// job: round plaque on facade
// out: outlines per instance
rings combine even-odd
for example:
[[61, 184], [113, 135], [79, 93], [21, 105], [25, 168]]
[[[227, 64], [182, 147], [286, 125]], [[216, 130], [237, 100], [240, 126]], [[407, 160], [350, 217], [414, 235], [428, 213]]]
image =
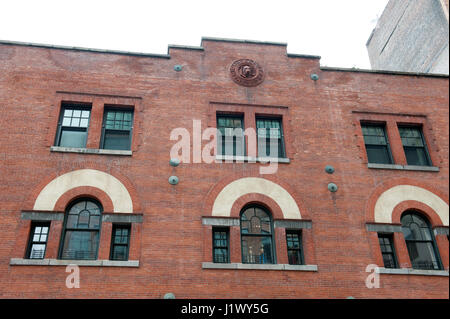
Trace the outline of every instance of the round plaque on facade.
[[264, 73], [262, 67], [254, 61], [249, 59], [241, 59], [233, 62], [230, 68], [231, 77], [235, 83], [243, 86], [250, 87], [256, 86], [263, 82], [264, 78]]

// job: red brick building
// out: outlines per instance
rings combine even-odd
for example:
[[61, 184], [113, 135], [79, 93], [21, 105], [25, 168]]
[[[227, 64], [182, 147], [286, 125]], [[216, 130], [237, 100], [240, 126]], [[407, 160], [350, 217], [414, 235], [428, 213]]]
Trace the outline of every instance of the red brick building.
[[[200, 47], [169, 46], [168, 55], [144, 54], [7, 42], [0, 42], [0, 219], [0, 298], [166, 298], [172, 294], [177, 298], [449, 298], [448, 184], [449, 180], [449, 81], [447, 76], [320, 67], [319, 57], [286, 53], [286, 44], [204, 38]], [[236, 135], [223, 144], [210, 137], [216, 127], [228, 137], [233, 128], [248, 129], [246, 136]], [[270, 162], [276, 169], [268, 173], [263, 141], [279, 152]], [[233, 145], [220, 151], [211, 164], [209, 155], [216, 145]], [[181, 164], [170, 162], [172, 149], [180, 149]]]

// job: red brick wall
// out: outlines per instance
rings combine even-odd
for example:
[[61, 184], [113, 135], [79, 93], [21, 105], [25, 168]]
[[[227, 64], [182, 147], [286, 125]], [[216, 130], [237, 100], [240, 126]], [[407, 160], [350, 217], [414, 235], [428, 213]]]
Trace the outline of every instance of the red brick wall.
[[[395, 179], [410, 179], [420, 184], [431, 185], [448, 198], [448, 102], [449, 78], [401, 75], [321, 69], [317, 59], [286, 56], [286, 46], [216, 41], [203, 41], [204, 50], [170, 49], [170, 59], [75, 51], [0, 44], [0, 203], [0, 298], [125, 298], [159, 298], [170, 291], [178, 298], [347, 298], [448, 298], [448, 277], [395, 275], [381, 275], [381, 288], [369, 289], [365, 287], [366, 265], [381, 262], [375, 234], [366, 230], [366, 205], [376, 187]], [[66, 273], [63, 266], [9, 266], [10, 259], [24, 257], [30, 222], [20, 218], [22, 210], [29, 210], [40, 190], [56, 176], [81, 168], [93, 168], [109, 173], [123, 182], [131, 194], [136, 213], [143, 213], [143, 224], [133, 224], [130, 258], [141, 262], [139, 268], [103, 267], [81, 267], [81, 289], [65, 288]], [[211, 226], [202, 226], [201, 216], [210, 216], [211, 211], [205, 209], [211, 190], [231, 176], [256, 176], [276, 180], [285, 185], [312, 222], [312, 228], [305, 231], [306, 261], [318, 265], [318, 272], [286, 271], [224, 270], [202, 269], [202, 262], [210, 261]], [[239, 111], [283, 115], [289, 164], [279, 164], [276, 175], [260, 176], [258, 163], [182, 164], [174, 169], [169, 164], [169, 152], [175, 141], [169, 140], [171, 130], [180, 126], [192, 132], [192, 119], [202, 120], [202, 129], [214, 125], [215, 109], [227, 103]], [[54, 140], [61, 100], [92, 101], [92, 125], [89, 132], [88, 147], [99, 148], [103, 103], [134, 105], [133, 156], [98, 155], [49, 152]], [[368, 169], [359, 121], [365, 116], [364, 120], [382, 119], [387, 122], [401, 117], [407, 121], [422, 121], [434, 166], [440, 167], [437, 172]], [[265, 81], [257, 87], [241, 87], [230, 79], [229, 68], [232, 62], [242, 58], [249, 58], [259, 63], [265, 71]], [[48, 258], [56, 258], [63, 222], [52, 222]], [[108, 259], [111, 224], [103, 223], [99, 258]], [[278, 263], [287, 262], [284, 249], [284, 229], [276, 229]], [[239, 230], [231, 228], [232, 258], [240, 261]], [[394, 156], [399, 163], [404, 163], [398, 137], [389, 135], [395, 145]], [[177, 175], [181, 182], [174, 187], [167, 182], [170, 175]], [[331, 194], [326, 187], [329, 182], [337, 183], [339, 190]], [[324, 172], [325, 165], [333, 165], [336, 170], [332, 176]], [[448, 270], [448, 251], [441, 255]], [[319, 75], [319, 81], [310, 80], [311, 72]], [[173, 71], [176, 64], [184, 66], [181, 72]], [[441, 248], [446, 238], [438, 238]]]

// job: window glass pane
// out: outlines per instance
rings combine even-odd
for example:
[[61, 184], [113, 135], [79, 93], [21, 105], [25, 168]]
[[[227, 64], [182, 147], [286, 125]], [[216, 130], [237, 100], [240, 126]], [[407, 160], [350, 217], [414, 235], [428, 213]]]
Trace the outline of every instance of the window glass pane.
[[296, 250], [288, 250], [288, 258], [289, 264], [293, 265], [297, 265], [302, 264], [301, 258], [300, 251]]
[[44, 244], [33, 244], [31, 248], [29, 259], [43, 259], [44, 257], [46, 245]]
[[85, 211], [80, 212], [78, 219], [78, 223], [77, 228], [89, 228], [89, 218], [90, 216], [89, 211], [83, 210]]
[[369, 163], [390, 164], [392, 163], [391, 158], [390, 160], [389, 152], [386, 146], [370, 145], [366, 145], [366, 149]]
[[71, 126], [74, 127], [79, 127], [80, 121], [80, 119], [78, 118], [72, 118]]
[[104, 142], [104, 149], [123, 150], [130, 150], [130, 140], [129, 131], [125, 132], [110, 131], [106, 131], [105, 133]]
[[387, 268], [396, 268], [395, 266], [395, 262], [392, 254], [383, 254], [383, 259], [384, 267]]
[[71, 124], [71, 118], [69, 117], [64, 117], [63, 120], [62, 125], [65, 126], [70, 126]]
[[64, 113], [64, 117], [70, 117], [68, 118], [72, 117], [73, 111], [72, 109], [65, 109]]
[[123, 119], [123, 112], [116, 112], [116, 115], [115, 120], [118, 121], [122, 121]]
[[59, 146], [66, 147], [84, 148], [86, 145], [86, 132], [84, 131], [80, 131], [62, 130], [61, 135]]
[[46, 242], [47, 240], [47, 235], [43, 234], [40, 236], [40, 237], [39, 241], [42, 242]]
[[228, 261], [228, 254], [227, 249], [220, 248], [216, 248], [215, 250], [214, 248], [214, 262], [217, 263], [227, 263]]
[[272, 248], [272, 241], [271, 237], [251, 236], [242, 236], [242, 241], [243, 263], [253, 263], [260, 264], [273, 263]]
[[82, 112], [81, 117], [84, 118], [89, 118], [90, 114], [90, 111], [85, 110], [83, 111]]
[[89, 225], [89, 229], [99, 229], [100, 225], [100, 216], [98, 215], [91, 215], [90, 218]]
[[114, 121], [108, 120], [106, 122], [106, 129], [114, 129]]
[[127, 112], [125, 113], [124, 114], [124, 121], [127, 121], [131, 122], [132, 116], [131, 117], [132, 113], [131, 112]]
[[65, 234], [62, 255], [61, 257], [64, 259], [95, 259], [96, 257], [98, 245], [98, 231], [72, 231], [68, 230]]
[[409, 254], [413, 268], [418, 269], [439, 269], [439, 268], [434, 252], [431, 242], [407, 242], [407, 245]]
[[79, 125], [79, 126], [84, 128], [88, 127], [88, 119], [81, 119]]
[[271, 221], [270, 217], [263, 209], [257, 208], [252, 207], [245, 210], [242, 214], [241, 222], [242, 226], [242, 233], [261, 234], [271, 234]]
[[117, 260], [127, 260], [127, 247], [125, 246], [115, 246], [114, 249], [114, 259]]
[[100, 207], [95, 203], [91, 201], [85, 201], [85, 209], [89, 211], [91, 215], [100, 215]]
[[73, 115], [74, 119], [76, 117], [80, 118], [78, 117], [81, 117], [81, 110], [73, 110]]
[[73, 214], [69, 214], [67, 218], [66, 227], [69, 228], [76, 228], [78, 223], [78, 215]]
[[425, 148], [420, 148], [404, 147], [405, 154], [407, 161], [408, 165], [413, 165], [426, 166], [430, 165], [426, 152]]

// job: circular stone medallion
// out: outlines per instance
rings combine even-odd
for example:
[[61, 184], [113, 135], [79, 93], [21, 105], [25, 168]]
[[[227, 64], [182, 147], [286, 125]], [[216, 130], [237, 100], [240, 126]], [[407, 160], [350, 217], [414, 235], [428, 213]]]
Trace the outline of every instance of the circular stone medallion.
[[231, 77], [235, 83], [243, 86], [250, 87], [256, 86], [263, 82], [264, 78], [264, 73], [262, 67], [252, 60], [248, 59], [241, 59], [233, 62], [230, 68]]

